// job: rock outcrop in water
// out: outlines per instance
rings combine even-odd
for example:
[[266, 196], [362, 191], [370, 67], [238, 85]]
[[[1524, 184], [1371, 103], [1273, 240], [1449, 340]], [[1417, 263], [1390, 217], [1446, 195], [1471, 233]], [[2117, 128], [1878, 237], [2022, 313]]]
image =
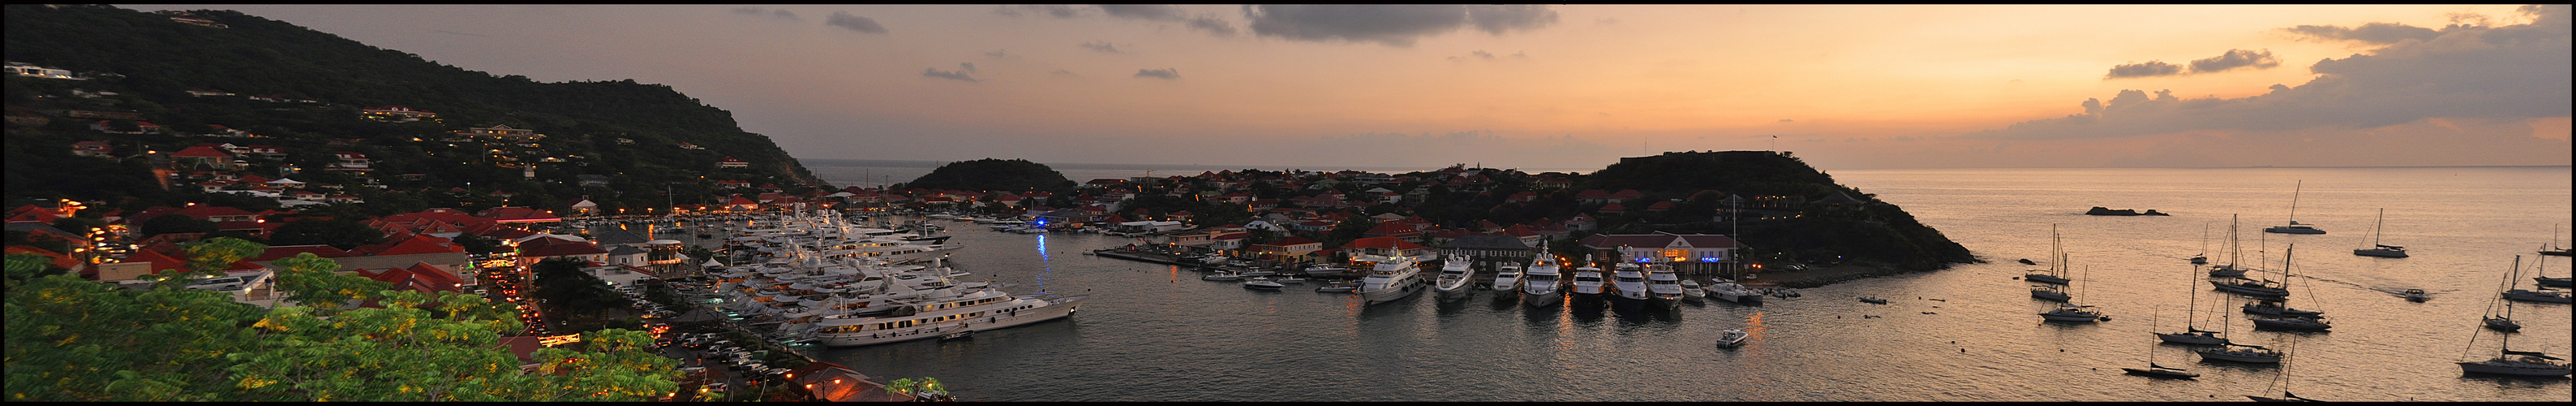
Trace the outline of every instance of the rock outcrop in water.
[[2084, 214], [2099, 216], [2168, 216], [2168, 214], [2162, 213], [2152, 209], [2149, 209], [2142, 213], [2134, 209], [2129, 209], [2113, 210], [2098, 206], [2094, 206]]

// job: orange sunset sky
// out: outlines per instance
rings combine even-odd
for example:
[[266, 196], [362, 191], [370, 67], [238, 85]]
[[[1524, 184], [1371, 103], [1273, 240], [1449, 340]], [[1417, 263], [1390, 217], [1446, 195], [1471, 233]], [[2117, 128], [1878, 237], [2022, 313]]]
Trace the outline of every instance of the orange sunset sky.
[[288, 22], [467, 69], [553, 81], [630, 79], [663, 84], [733, 113], [744, 129], [771, 137], [798, 158], [946, 160], [1017, 158], [1041, 162], [1242, 165], [1248, 167], [1425, 166], [1472, 162], [1494, 167], [1592, 169], [1621, 157], [1684, 150], [1788, 150], [1825, 169], [1932, 168], [2570, 165], [2570, 22], [2567, 6], [2473, 5], [2389, 6], [1770, 6], [1708, 5], [1668, 6], [1332, 6], [472, 5], [128, 5], [133, 9], [229, 9]]

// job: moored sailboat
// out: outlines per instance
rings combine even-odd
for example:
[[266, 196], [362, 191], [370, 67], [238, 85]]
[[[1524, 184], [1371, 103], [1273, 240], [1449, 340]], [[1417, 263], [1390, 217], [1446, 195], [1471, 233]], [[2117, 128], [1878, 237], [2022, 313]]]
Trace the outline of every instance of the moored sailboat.
[[[2223, 344], [2227, 341], [2219, 332], [2203, 330], [2198, 328], [2196, 323], [2199, 314], [2196, 309], [2197, 305], [2197, 289], [2190, 288], [2191, 284], [2187, 281], [2187, 291], [2191, 297], [2189, 301], [2186, 328], [2184, 332], [2153, 334], [2163, 341], [2180, 344], [2203, 345]], [[2191, 274], [2187, 273], [2187, 279]]]
[[2312, 226], [2295, 221], [2295, 216], [2299, 191], [2299, 187], [2303, 186], [2303, 180], [2299, 186], [2294, 186], [2294, 196], [2290, 211], [2290, 220], [2288, 225], [2269, 227], [2262, 231], [2269, 233], [2296, 234], [2326, 234], [2325, 230], [2317, 229]]

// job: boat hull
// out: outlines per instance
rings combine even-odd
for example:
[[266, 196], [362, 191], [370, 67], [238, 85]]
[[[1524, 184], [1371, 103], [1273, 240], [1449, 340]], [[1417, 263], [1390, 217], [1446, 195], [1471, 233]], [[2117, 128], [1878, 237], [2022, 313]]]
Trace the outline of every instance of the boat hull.
[[2275, 354], [2258, 354], [2234, 351], [2225, 351], [2205, 350], [2196, 352], [2205, 360], [2251, 363], [2280, 363], [2280, 357]]
[[2317, 235], [2326, 234], [2328, 233], [2320, 229], [2305, 227], [2294, 227], [2281, 226], [2277, 227], [2268, 227], [2262, 231], [2268, 233], [2291, 234], [2306, 234]]
[[2247, 286], [2217, 281], [2209, 281], [2218, 291], [2260, 297], [2283, 298], [2288, 297], [2287, 289], [2253, 286]]
[[2024, 280], [2035, 283], [2039, 283], [2065, 285], [2069, 283], [2069, 279], [2046, 274], [2026, 274]]
[[1547, 307], [1559, 305], [1563, 302], [1563, 292], [1560, 290], [1549, 290], [1542, 292], [1532, 292], [1524, 290], [1520, 296], [1524, 304], [1531, 307]]
[[2571, 375], [2571, 368], [2566, 365], [2551, 365], [2492, 360], [2483, 362], [2458, 362], [2464, 374], [2485, 374], [2527, 376], [2566, 376]]
[[1038, 307], [1006, 316], [994, 316], [955, 320], [900, 330], [865, 333], [821, 333], [813, 335], [814, 342], [820, 345], [832, 347], [863, 346], [942, 337], [949, 334], [967, 331], [983, 331], [1007, 328], [1066, 318], [1078, 311], [1083, 297], [1048, 300], [1049, 305]]
[[1417, 279], [1408, 279], [1407, 281], [1393, 284], [1386, 288], [1370, 291], [1354, 291], [1362, 295], [1364, 302], [1371, 305], [1390, 302], [1412, 296], [1414, 294], [1426, 289], [1427, 284], [1421, 282]]
[[2405, 251], [2378, 249], [2355, 249], [2352, 254], [2359, 256], [2363, 256], [2389, 258], [2405, 258], [2409, 256]]
[[2129, 374], [2158, 378], [2173, 379], [2193, 379], [2200, 375], [2188, 372], [2146, 368], [2127, 368], [2123, 368]]
[[2224, 344], [2228, 340], [2213, 333], [2155, 333], [2157, 337], [2164, 342], [2192, 345], [2213, 345]]
[[2567, 293], [2535, 291], [2515, 289], [2506, 292], [2503, 297], [2508, 300], [2543, 303], [2554, 303], [2565, 304], [2570, 303], [2571, 299]]
[[2535, 277], [2534, 280], [2540, 286], [2567, 288], [2571, 286], [2571, 281], [2576, 281], [2576, 278], [2561, 278]]

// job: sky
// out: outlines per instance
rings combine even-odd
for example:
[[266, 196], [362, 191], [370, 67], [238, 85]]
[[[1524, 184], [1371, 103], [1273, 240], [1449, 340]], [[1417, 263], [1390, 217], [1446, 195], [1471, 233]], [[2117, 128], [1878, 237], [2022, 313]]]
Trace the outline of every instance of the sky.
[[1601, 5], [806, 5], [126, 5], [130, 10], [232, 9], [469, 69], [546, 81], [621, 80], [661, 83], [732, 113], [744, 130], [767, 135], [796, 158], [951, 160], [996, 158], [1065, 163], [1124, 163], [1280, 167], [1477, 165], [1508, 168], [1600, 168], [1622, 157], [1691, 150], [1784, 150], [1824, 169], [2570, 165], [2571, 39], [2567, 5], [2174, 6]]

